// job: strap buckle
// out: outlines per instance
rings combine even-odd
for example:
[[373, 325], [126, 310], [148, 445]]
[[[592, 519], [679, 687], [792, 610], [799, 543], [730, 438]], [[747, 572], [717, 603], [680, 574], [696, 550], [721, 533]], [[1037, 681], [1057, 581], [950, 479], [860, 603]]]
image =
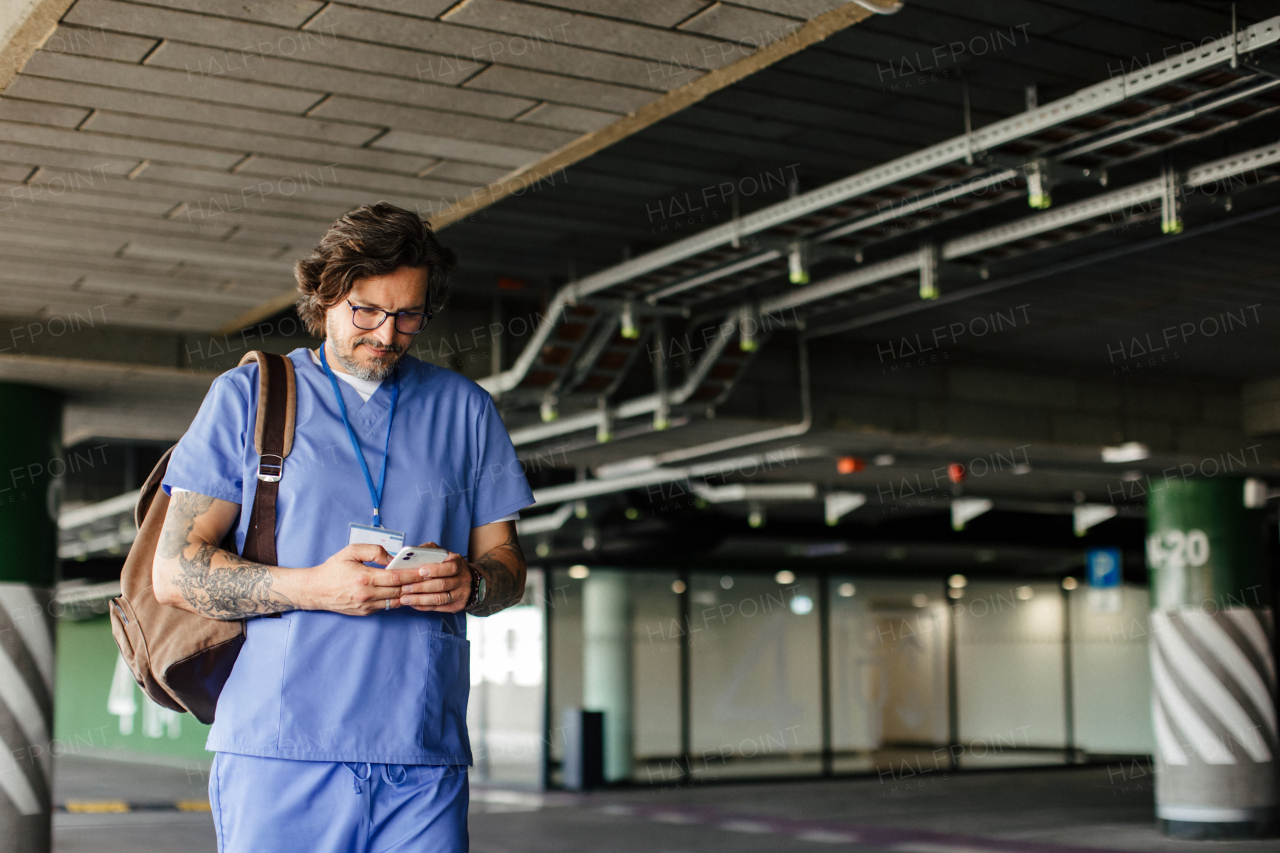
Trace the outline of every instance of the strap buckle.
[[[284, 456], [273, 454], [263, 454], [260, 459], [259, 470], [257, 476], [258, 480], [265, 482], [277, 482], [281, 480], [283, 471]], [[268, 462], [269, 459], [280, 460], [276, 463]]]

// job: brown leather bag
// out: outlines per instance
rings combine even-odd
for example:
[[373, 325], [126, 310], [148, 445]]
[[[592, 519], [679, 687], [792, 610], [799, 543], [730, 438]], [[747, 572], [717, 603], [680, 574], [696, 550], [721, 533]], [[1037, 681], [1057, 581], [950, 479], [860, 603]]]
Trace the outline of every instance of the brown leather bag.
[[[152, 566], [170, 497], [160, 488], [173, 448], [169, 448], [144, 483], [134, 511], [138, 532], [127, 556], [121, 575], [122, 595], [112, 601], [110, 612], [113, 635], [139, 686], [159, 705], [177, 711], [190, 711], [201, 723], [213, 723], [217, 701], [245, 639], [244, 620], [216, 620], [158, 602], [153, 592]], [[293, 363], [286, 357], [252, 350], [242, 358], [240, 365], [256, 360], [259, 366], [259, 392], [254, 441], [261, 459], [251, 519], [242, 556], [265, 565], [276, 566], [275, 534], [276, 498], [284, 461], [291, 451], [295, 426], [296, 390]], [[235, 553], [235, 527], [220, 544], [223, 549]]]

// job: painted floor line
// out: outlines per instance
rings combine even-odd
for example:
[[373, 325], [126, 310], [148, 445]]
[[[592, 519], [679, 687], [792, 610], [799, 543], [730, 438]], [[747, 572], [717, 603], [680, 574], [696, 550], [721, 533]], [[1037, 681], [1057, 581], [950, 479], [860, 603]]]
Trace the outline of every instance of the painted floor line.
[[208, 800], [187, 800], [152, 802], [129, 802], [122, 800], [69, 800], [54, 806], [54, 812], [81, 814], [117, 814], [139, 812], [169, 811], [190, 812], [210, 812], [211, 808]]
[[900, 853], [1133, 853], [1107, 848], [1087, 847], [1011, 839], [991, 838], [880, 825], [850, 824], [833, 821], [750, 817], [725, 810], [699, 807], [656, 806], [605, 804], [598, 809], [603, 813], [642, 818], [666, 823], [701, 824], [729, 831], [792, 836], [796, 839], [822, 843], [857, 843], [894, 850]]

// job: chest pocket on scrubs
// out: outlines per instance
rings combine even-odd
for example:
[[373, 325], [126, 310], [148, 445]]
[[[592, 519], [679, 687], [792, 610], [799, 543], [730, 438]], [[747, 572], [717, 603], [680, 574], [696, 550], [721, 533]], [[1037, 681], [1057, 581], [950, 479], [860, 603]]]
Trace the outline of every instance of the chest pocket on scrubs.
[[419, 635], [428, 663], [427, 679], [428, 693], [422, 734], [424, 743], [451, 755], [470, 759], [466, 730], [466, 715], [470, 682], [469, 671], [470, 642], [463, 637], [441, 632], [433, 625], [431, 630], [424, 629]]

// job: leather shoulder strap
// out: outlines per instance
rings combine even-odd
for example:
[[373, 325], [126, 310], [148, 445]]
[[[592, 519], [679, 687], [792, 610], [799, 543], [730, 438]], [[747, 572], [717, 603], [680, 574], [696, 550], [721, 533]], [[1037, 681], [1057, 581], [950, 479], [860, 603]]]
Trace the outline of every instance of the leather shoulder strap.
[[286, 357], [252, 350], [242, 358], [240, 365], [256, 361], [259, 367], [259, 390], [254, 441], [260, 460], [257, 486], [242, 556], [267, 566], [277, 566], [275, 533], [276, 527], [276, 502], [279, 482], [284, 472], [284, 461], [292, 449], [296, 410], [296, 386], [292, 362]]
[[242, 356], [239, 366], [256, 361], [259, 367], [259, 403], [256, 415], [254, 442], [259, 455], [275, 455], [283, 459], [291, 452], [295, 427], [296, 397], [296, 383], [292, 361], [284, 356], [255, 351], [251, 351]]

